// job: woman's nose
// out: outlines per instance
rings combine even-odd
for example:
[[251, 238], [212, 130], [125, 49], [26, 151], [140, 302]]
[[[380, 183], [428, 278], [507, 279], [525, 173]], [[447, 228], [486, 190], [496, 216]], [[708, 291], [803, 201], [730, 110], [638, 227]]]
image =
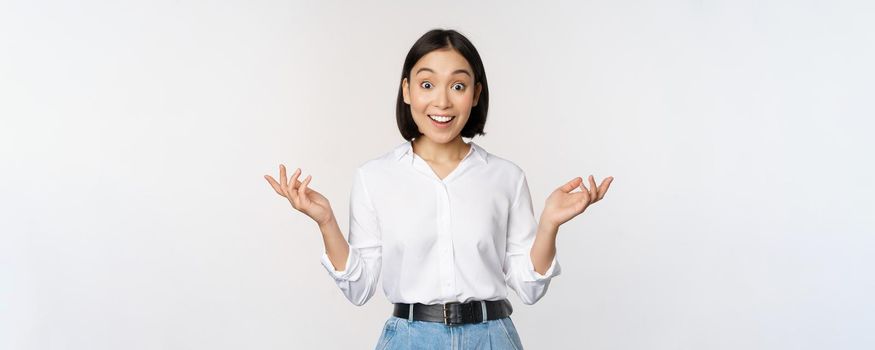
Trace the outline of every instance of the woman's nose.
[[448, 95], [446, 91], [440, 90], [435, 97], [435, 101], [434, 102], [437, 107], [445, 108], [449, 106], [450, 101]]

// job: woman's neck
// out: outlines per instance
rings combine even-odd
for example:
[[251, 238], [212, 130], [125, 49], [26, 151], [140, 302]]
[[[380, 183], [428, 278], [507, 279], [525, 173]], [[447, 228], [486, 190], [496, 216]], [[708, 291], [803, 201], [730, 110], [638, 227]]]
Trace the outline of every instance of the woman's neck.
[[463, 141], [461, 135], [452, 141], [443, 144], [434, 142], [423, 135], [417, 138], [412, 141], [413, 152], [421, 158], [427, 161], [440, 163], [451, 162], [455, 162], [459, 161], [465, 157], [469, 151], [471, 146]]

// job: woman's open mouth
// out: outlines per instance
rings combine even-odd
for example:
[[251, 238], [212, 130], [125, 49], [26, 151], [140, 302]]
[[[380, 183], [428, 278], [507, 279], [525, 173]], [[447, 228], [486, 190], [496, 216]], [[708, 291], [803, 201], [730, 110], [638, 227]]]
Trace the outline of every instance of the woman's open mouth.
[[432, 124], [439, 128], [444, 128], [448, 127], [455, 118], [455, 116], [437, 115], [428, 115], [429, 118], [432, 122]]

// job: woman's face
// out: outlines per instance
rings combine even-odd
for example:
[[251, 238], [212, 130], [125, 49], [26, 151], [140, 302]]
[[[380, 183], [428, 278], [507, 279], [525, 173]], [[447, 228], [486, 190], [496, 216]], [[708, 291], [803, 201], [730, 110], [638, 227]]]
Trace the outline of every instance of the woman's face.
[[409, 82], [406, 78], [402, 81], [402, 86], [404, 102], [410, 105], [412, 116], [419, 130], [424, 136], [437, 143], [446, 143], [456, 139], [467, 122], [472, 107], [477, 105], [481, 87], [480, 83], [474, 84], [474, 72], [465, 58], [454, 49], [447, 48], [433, 51], [420, 58], [411, 70]]

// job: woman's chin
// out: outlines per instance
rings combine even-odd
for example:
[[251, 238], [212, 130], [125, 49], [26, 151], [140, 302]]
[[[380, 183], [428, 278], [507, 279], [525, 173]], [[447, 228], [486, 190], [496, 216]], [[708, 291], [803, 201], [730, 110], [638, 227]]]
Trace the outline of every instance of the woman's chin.
[[442, 144], [450, 143], [451, 142], [458, 138], [458, 133], [441, 132], [437, 133], [424, 133], [420, 138], [426, 138], [433, 143]]

